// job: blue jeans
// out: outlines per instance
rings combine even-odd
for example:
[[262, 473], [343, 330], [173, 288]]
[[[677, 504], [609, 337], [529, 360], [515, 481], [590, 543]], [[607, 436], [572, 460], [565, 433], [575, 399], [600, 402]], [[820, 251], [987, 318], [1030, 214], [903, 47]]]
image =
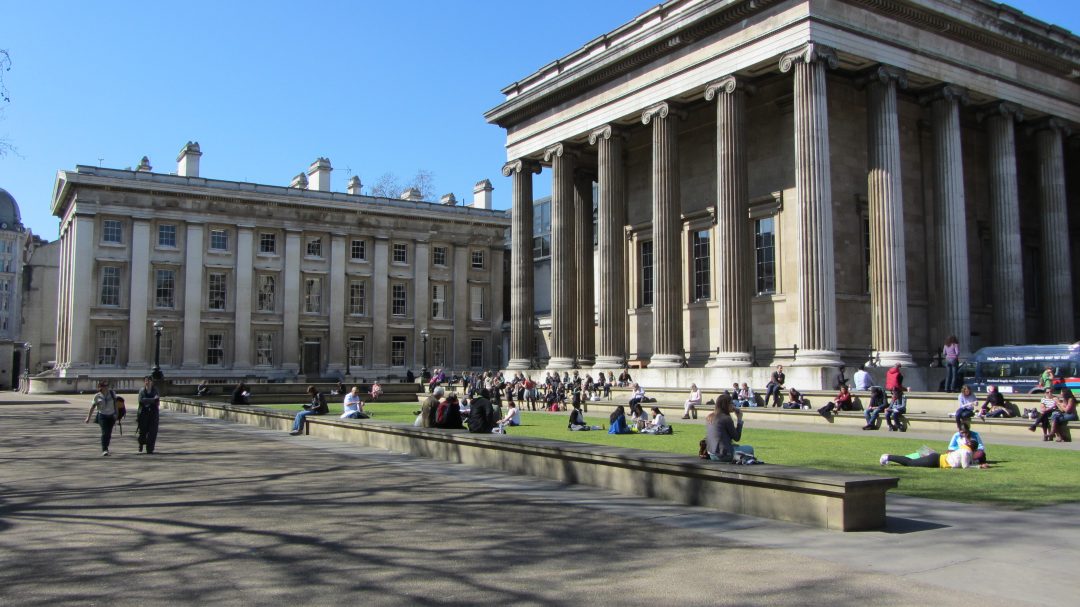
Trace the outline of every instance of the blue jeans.
[[901, 418], [906, 411], [906, 407], [896, 408], [890, 407], [886, 414], [886, 421], [889, 427], [899, 429], [901, 428]]
[[100, 442], [102, 451], [107, 451], [110, 445], [112, 432], [114, 427], [117, 422], [117, 415], [107, 415], [98, 413], [97, 421], [100, 426], [101, 432]]
[[883, 408], [875, 408], [869, 408], [864, 412], [864, 416], [866, 420], [868, 426], [875, 426], [881, 413], [883, 410]]
[[958, 368], [959, 364], [958, 360], [946, 361], [945, 392], [955, 392], [959, 391], [959, 381]]
[[1056, 411], [1051, 414], [1051, 420], [1052, 424], [1059, 424], [1072, 421], [1077, 421], [1078, 417], [1076, 413], [1070, 414], [1066, 414], [1059, 411]]
[[310, 415], [314, 414], [314, 412], [310, 410], [302, 410], [296, 414], [293, 426], [292, 431], [296, 432], [300, 431], [303, 425], [305, 418]]

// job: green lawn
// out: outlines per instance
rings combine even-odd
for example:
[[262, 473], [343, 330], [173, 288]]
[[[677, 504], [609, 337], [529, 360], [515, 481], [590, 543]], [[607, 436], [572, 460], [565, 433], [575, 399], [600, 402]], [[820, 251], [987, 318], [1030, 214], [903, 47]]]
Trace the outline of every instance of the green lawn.
[[[1032, 447], [995, 446], [991, 441], [987, 446], [992, 468], [962, 470], [906, 468], [895, 464], [883, 469], [877, 462], [882, 453], [909, 454], [927, 442], [922, 440], [876, 436], [857, 436], [761, 429], [748, 426], [744, 430], [742, 443], [754, 446], [757, 456], [767, 463], [816, 468], [863, 474], [895, 476], [901, 479], [897, 493], [913, 496], [962, 502], [979, 503], [1021, 509], [1080, 500], [1080, 452]], [[674, 435], [609, 435], [606, 431], [571, 432], [566, 429], [568, 413], [552, 413], [522, 412], [522, 426], [511, 429], [511, 434], [696, 455], [704, 430], [701, 426], [674, 422]], [[376, 421], [412, 423], [419, 403], [374, 403], [366, 406]], [[607, 425], [607, 418], [587, 416], [589, 423]], [[931, 448], [944, 451], [946, 444], [928, 443]], [[342, 405], [331, 405], [332, 414], [341, 414]], [[299, 410], [298, 404], [272, 407]]]

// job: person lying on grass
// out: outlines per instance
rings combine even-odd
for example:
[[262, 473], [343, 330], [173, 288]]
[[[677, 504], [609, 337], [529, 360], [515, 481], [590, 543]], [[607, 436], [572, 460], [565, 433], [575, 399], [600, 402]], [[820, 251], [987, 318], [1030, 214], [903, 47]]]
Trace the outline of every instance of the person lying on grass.
[[[891, 462], [904, 466], [932, 468], [970, 468], [973, 464], [974, 451], [977, 444], [972, 438], [969, 431], [963, 429], [958, 432], [959, 436], [957, 440], [959, 449], [940, 454], [932, 450], [922, 451], [905, 456], [888, 454], [882, 454], [878, 462], [883, 466]], [[982, 463], [979, 468], [989, 468], [988, 464]]]

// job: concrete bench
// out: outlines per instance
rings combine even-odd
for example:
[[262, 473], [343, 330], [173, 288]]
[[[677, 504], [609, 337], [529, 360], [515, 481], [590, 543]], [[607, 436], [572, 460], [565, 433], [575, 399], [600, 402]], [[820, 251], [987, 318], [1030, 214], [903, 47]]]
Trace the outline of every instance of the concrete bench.
[[[333, 416], [307, 417], [306, 432], [312, 436], [345, 441], [383, 449], [571, 483], [584, 484], [622, 492], [737, 513], [847, 531], [875, 529], [885, 525], [886, 491], [897, 486], [898, 479], [772, 465], [742, 466], [703, 461], [692, 456], [508, 435], [479, 435], [461, 431], [416, 428], [410, 425], [363, 420], [341, 420]], [[178, 398], [164, 398], [161, 405], [169, 409], [284, 431], [290, 429], [294, 413]]]

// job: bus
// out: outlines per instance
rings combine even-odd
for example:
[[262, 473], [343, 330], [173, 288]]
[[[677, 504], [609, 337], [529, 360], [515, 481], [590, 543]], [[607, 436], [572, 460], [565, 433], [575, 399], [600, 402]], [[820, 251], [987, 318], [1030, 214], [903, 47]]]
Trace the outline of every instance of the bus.
[[960, 372], [964, 382], [977, 392], [985, 392], [990, 385], [995, 385], [1001, 393], [1033, 393], [1039, 391], [1039, 378], [1047, 367], [1053, 369], [1055, 378], [1054, 387], [1056, 391], [1065, 386], [1073, 390], [1080, 388], [1080, 342], [1072, 344], [1045, 345], [999, 346], [981, 348], [967, 361], [962, 364]]

